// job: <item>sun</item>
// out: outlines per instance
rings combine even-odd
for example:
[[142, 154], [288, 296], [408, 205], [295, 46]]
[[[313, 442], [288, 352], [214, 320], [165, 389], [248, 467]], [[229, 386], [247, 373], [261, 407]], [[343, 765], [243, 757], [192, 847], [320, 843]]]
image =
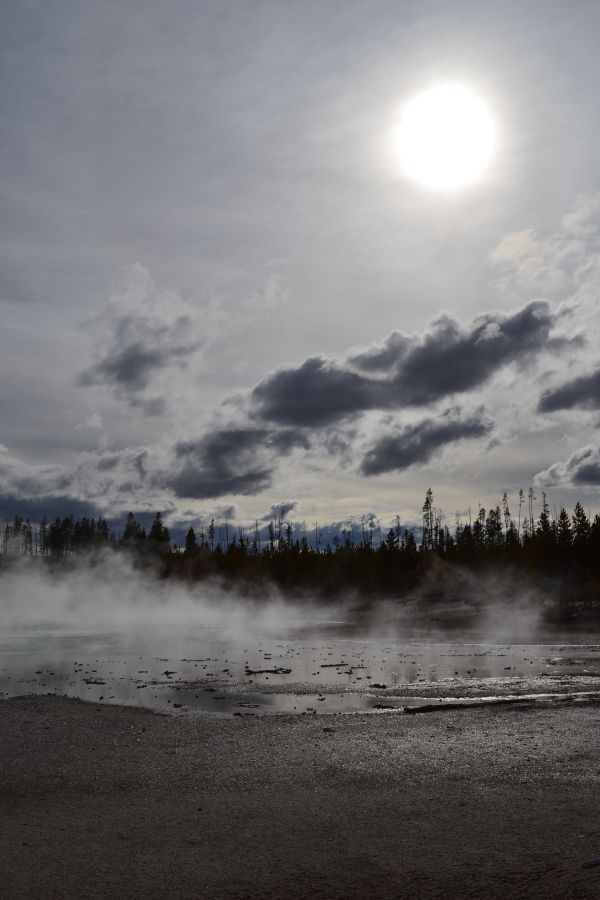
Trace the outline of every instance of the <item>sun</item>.
[[394, 141], [404, 174], [425, 187], [442, 190], [453, 190], [479, 181], [492, 159], [496, 140], [495, 124], [484, 102], [473, 92], [464, 86], [452, 84], [441, 84], [422, 92], [407, 103], [403, 111]]

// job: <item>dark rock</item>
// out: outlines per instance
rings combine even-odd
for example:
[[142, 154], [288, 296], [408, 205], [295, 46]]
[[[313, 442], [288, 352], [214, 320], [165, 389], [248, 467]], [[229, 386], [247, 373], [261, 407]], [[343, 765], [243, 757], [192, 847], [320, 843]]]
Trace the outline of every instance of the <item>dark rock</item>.
[[289, 668], [280, 667], [272, 669], [266, 669], [254, 670], [247, 668], [245, 670], [245, 675], [268, 674], [290, 674], [293, 670]]

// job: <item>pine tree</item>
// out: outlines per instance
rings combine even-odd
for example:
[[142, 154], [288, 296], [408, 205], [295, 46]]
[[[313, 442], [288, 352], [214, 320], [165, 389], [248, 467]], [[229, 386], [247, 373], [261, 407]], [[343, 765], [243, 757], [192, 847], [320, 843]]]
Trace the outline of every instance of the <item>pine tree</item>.
[[151, 548], [158, 552], [163, 552], [169, 549], [170, 545], [170, 534], [168, 529], [164, 524], [162, 520], [161, 513], [157, 512], [148, 536], [148, 542]]
[[573, 540], [573, 536], [571, 528], [571, 520], [564, 507], [562, 507], [559, 514], [558, 521], [558, 543], [561, 550], [566, 551], [571, 548]]
[[590, 525], [589, 520], [581, 504], [578, 501], [575, 506], [572, 519], [573, 545], [576, 555], [580, 557], [583, 555], [586, 549], [590, 534]]
[[434, 524], [434, 501], [432, 488], [430, 487], [426, 490], [425, 500], [422, 508], [423, 518], [422, 545], [423, 550], [432, 549], [435, 545]]
[[185, 544], [185, 553], [192, 556], [198, 547], [196, 541], [196, 537], [194, 529], [191, 525], [186, 535]]
[[386, 538], [385, 545], [388, 551], [393, 552], [398, 551], [399, 547], [397, 535], [397, 531], [391, 527]]

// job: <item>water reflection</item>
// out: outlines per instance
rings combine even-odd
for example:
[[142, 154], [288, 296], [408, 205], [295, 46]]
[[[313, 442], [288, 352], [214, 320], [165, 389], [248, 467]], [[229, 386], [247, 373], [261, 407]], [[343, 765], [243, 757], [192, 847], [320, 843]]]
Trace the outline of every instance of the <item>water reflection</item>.
[[600, 689], [600, 645], [585, 643], [496, 644], [458, 641], [398, 640], [349, 637], [342, 623], [316, 628], [303, 627], [295, 632], [269, 637], [248, 634], [240, 640], [227, 639], [212, 629], [197, 629], [184, 635], [176, 632], [146, 633], [72, 633], [40, 629], [10, 633], [0, 641], [0, 691], [4, 696], [53, 692], [100, 702], [125, 703], [172, 710], [195, 710], [223, 715], [243, 715], [283, 713], [311, 714], [371, 710], [383, 712], [431, 702], [447, 703], [459, 698], [471, 702], [486, 698], [585, 695]]

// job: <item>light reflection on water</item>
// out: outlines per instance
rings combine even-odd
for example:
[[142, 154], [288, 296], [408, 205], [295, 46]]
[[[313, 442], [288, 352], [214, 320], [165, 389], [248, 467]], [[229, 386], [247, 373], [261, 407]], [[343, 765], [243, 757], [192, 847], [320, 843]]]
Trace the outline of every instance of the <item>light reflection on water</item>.
[[6, 633], [0, 640], [0, 695], [9, 696], [33, 693], [57, 693], [99, 702], [126, 703], [164, 710], [199, 711], [225, 715], [284, 713], [309, 714], [400, 709], [421, 704], [447, 703], [458, 698], [469, 701], [562, 695], [586, 696], [600, 690], [600, 645], [580, 642], [523, 644], [497, 644], [461, 641], [402, 640], [378, 637], [349, 637], [343, 623], [321, 623], [287, 631], [285, 636], [231, 638], [210, 629], [196, 629], [184, 635], [163, 629], [159, 632], [80, 633], [42, 629]]

